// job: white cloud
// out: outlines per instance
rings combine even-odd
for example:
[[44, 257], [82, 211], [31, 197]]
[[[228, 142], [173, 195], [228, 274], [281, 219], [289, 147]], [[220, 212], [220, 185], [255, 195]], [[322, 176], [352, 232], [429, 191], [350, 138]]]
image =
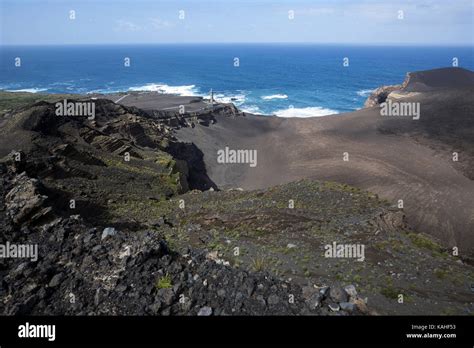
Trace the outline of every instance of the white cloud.
[[175, 24], [165, 20], [161, 20], [160, 18], [150, 18], [149, 20], [152, 28], [156, 30], [164, 29], [167, 28], [175, 26], [173, 25]]
[[142, 29], [141, 26], [137, 25], [132, 22], [123, 20], [117, 20], [116, 22], [116, 26], [114, 29], [115, 31], [119, 31], [134, 32], [138, 31]]

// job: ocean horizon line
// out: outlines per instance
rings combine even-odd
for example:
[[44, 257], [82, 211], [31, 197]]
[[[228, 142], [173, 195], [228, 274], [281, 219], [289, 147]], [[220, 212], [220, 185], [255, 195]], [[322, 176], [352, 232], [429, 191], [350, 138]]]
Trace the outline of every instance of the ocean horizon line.
[[437, 48], [448, 47], [474, 48], [474, 44], [464, 43], [435, 44], [431, 43], [425, 44], [427, 43], [341, 43], [307, 42], [163, 42], [141, 43], [66, 43], [33, 43], [11, 44], [5, 44], [0, 42], [0, 47], [66, 47], [75, 46], [79, 47], [112, 46], [187, 46], [206, 45], [210, 46], [221, 45], [246, 45], [251, 46], [255, 45], [296, 46], [316, 46], [361, 47], [421, 47], [426, 48], [433, 47]]
[[254, 43], [240, 44], [193, 44], [116, 45], [30, 46], [1, 47], [0, 58], [2, 62], [0, 88], [9, 91], [20, 91], [50, 93], [99, 93], [103, 94], [125, 92], [133, 90], [152, 91], [190, 96], [204, 96], [212, 89], [216, 98], [231, 101], [238, 107], [253, 113], [267, 114], [288, 112], [297, 109], [320, 113], [320, 109], [347, 112], [361, 108], [366, 100], [368, 92], [383, 85], [393, 85], [402, 83], [408, 72], [447, 67], [455, 65], [473, 70], [473, 47], [370, 46], [345, 46], [339, 45]]

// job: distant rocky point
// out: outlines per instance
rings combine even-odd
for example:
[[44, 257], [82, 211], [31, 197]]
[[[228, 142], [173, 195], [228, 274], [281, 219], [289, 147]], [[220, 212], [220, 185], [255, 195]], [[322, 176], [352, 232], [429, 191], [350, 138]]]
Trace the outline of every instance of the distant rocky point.
[[366, 101], [363, 107], [371, 107], [376, 106], [382, 103], [393, 94], [402, 93], [402, 96], [414, 95], [414, 93], [431, 92], [439, 90], [459, 89], [470, 88], [474, 88], [474, 72], [461, 68], [443, 68], [439, 69], [417, 72], [408, 72], [404, 82], [400, 85], [388, 86], [382, 86], [373, 91]]

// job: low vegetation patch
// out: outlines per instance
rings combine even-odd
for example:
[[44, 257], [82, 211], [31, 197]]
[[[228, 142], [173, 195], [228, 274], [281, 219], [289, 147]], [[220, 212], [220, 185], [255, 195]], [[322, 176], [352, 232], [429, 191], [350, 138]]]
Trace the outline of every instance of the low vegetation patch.
[[442, 250], [441, 246], [428, 237], [420, 233], [409, 233], [408, 236], [413, 244], [418, 247], [420, 248], [424, 248], [429, 250], [437, 252], [441, 252]]
[[157, 280], [156, 287], [158, 289], [167, 289], [172, 287], [172, 282], [171, 277], [167, 274]]

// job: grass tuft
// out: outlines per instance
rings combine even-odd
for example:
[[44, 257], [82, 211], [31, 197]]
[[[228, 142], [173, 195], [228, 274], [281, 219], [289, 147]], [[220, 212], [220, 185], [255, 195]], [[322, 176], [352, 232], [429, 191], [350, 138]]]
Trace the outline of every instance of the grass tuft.
[[167, 273], [166, 275], [158, 279], [156, 284], [156, 288], [159, 289], [167, 289], [172, 287], [172, 282], [171, 278]]

